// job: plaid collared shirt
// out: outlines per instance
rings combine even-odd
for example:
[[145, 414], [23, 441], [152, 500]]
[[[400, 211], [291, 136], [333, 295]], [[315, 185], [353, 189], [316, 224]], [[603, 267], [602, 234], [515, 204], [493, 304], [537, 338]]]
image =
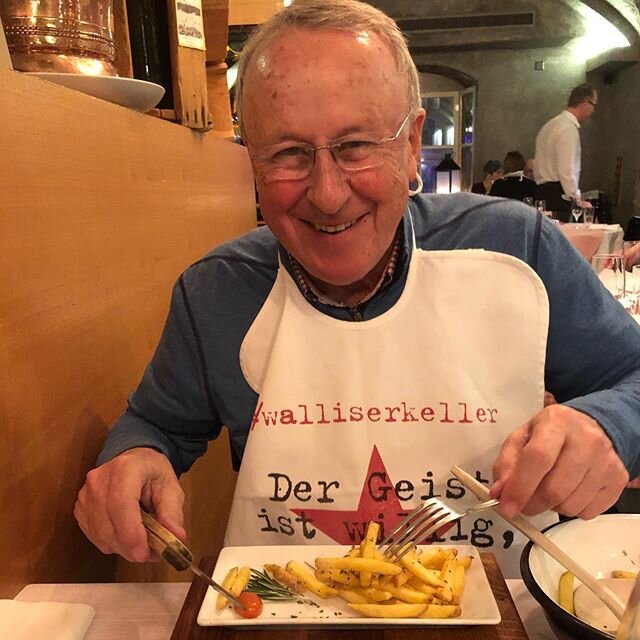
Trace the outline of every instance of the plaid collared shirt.
[[352, 308], [356, 308], [369, 300], [386, 285], [391, 282], [394, 275], [401, 246], [401, 233], [399, 229], [396, 233], [392, 251], [386, 266], [374, 289], [354, 305], [349, 305], [335, 301], [325, 296], [315, 287], [306, 274], [303, 268], [295, 258], [290, 254], [288, 254], [296, 281], [301, 291], [306, 298], [311, 301], [315, 301], [335, 307]]

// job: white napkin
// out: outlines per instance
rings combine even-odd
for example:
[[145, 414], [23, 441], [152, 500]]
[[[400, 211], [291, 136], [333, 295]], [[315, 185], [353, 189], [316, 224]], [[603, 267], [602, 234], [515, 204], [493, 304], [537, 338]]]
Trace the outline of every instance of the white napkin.
[[0, 600], [0, 639], [5, 640], [82, 640], [95, 614], [94, 610], [90, 605], [52, 602], [26, 602], [11, 600]]

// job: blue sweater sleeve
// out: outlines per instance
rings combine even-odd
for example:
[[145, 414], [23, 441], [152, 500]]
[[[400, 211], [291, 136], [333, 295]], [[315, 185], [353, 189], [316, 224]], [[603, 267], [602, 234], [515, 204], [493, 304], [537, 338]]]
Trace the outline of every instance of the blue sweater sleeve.
[[605, 430], [632, 477], [640, 475], [640, 366], [640, 327], [602, 285], [588, 263], [578, 254], [565, 237], [553, 224], [543, 220], [537, 271], [545, 284], [550, 302], [549, 334], [547, 347], [546, 386], [555, 396], [557, 400], [594, 418]]
[[198, 457], [206, 451], [208, 441], [218, 436], [222, 425], [206, 384], [205, 362], [197, 329], [192, 317], [182, 275], [174, 287], [169, 312], [161, 339], [137, 389], [130, 397], [127, 410], [116, 422], [110, 432], [97, 462], [101, 464], [134, 447], [149, 447], [164, 453], [169, 459], [176, 473], [180, 474], [189, 469]]

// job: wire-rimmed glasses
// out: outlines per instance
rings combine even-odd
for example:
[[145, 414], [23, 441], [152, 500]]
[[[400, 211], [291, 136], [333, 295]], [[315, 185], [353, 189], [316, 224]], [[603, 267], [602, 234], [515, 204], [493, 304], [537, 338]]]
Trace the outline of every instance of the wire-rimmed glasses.
[[406, 115], [395, 134], [381, 138], [376, 138], [362, 134], [348, 136], [335, 140], [328, 144], [316, 146], [302, 143], [296, 144], [286, 143], [266, 148], [257, 153], [250, 153], [253, 160], [263, 165], [264, 173], [266, 181], [291, 180], [302, 180], [309, 176], [314, 166], [317, 152], [325, 149], [329, 151], [338, 167], [343, 171], [348, 172], [362, 171], [383, 164], [384, 157], [380, 152], [385, 144], [395, 141], [400, 135], [408, 121], [413, 111], [412, 110]]

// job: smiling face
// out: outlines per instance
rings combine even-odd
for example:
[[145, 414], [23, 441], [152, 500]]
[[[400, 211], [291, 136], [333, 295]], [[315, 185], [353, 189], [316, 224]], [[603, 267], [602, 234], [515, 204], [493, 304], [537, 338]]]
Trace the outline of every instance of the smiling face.
[[[346, 139], [380, 139], [394, 135], [410, 109], [405, 79], [400, 76], [391, 53], [376, 35], [296, 28], [288, 30], [270, 43], [247, 70], [243, 96], [243, 114], [246, 143], [252, 155], [262, 156], [264, 150], [303, 144], [319, 146]], [[379, 146], [376, 167], [354, 172], [345, 172], [337, 166], [329, 149], [317, 150], [315, 164], [308, 177], [297, 180], [274, 179], [273, 165], [262, 159], [253, 160], [262, 214], [267, 224], [283, 245], [301, 264], [320, 288], [338, 300], [347, 301], [369, 292], [384, 269], [395, 233], [407, 204], [409, 182], [415, 177], [420, 148], [420, 133], [424, 115], [423, 111], [410, 118], [396, 140]]]

